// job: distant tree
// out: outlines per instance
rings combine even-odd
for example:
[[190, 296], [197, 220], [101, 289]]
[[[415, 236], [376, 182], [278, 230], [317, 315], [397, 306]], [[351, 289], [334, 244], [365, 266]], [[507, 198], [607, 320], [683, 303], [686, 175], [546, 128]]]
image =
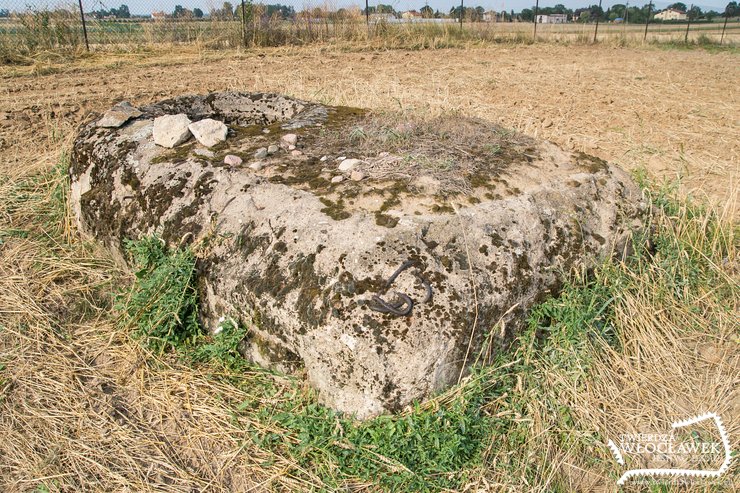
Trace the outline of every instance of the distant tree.
[[[265, 15], [271, 18], [276, 15], [283, 19], [289, 19], [295, 17], [295, 12], [294, 7], [280, 4], [270, 4], [265, 6]], [[346, 14], [346, 9], [339, 9], [344, 10], [343, 14]], [[338, 18], [342, 18], [341, 15], [337, 15]], [[335, 15], [339, 14], [338, 10]]]
[[231, 20], [234, 16], [234, 10], [233, 5], [229, 2], [224, 2], [221, 9], [215, 9], [211, 11], [211, 17], [220, 20]]
[[230, 17], [227, 10], [223, 11], [223, 18], [227, 18], [234, 17], [240, 20], [250, 20], [254, 14], [253, 6], [251, 2], [245, 2], [244, 7], [244, 17], [242, 11], [242, 6], [241, 2], [237, 4], [237, 8], [233, 10]]
[[182, 18], [186, 17], [186, 10], [183, 6], [179, 5], [176, 5], [173, 12], [172, 16], [175, 18]]
[[738, 7], [738, 3], [737, 1], [733, 1], [728, 3], [722, 15], [724, 17], [733, 17], [737, 15], [740, 15], [740, 8]]
[[697, 6], [692, 6], [692, 8], [687, 11], [687, 17], [692, 20], [695, 20], [700, 18], [703, 16], [703, 12], [701, 8]]
[[10, 11], [7, 9], [0, 9], [0, 18], [5, 18], [10, 17]]
[[574, 13], [575, 16], [578, 22], [585, 23], [589, 22], [592, 20], [590, 11], [587, 9], [576, 9]]
[[204, 17], [204, 12], [199, 8], [194, 8], [192, 12], [193, 13], [193, 17], [199, 19]]
[[119, 18], [130, 18], [131, 16], [130, 11], [128, 6], [124, 4], [122, 4], [117, 10], [115, 15]]
[[534, 20], [534, 11], [531, 9], [523, 9], [520, 13], [520, 17], [522, 21], [526, 21], [529, 22]]
[[391, 14], [395, 16], [396, 12], [394, 8], [390, 5], [378, 4], [376, 9], [377, 13], [382, 14]]
[[423, 18], [433, 18], [434, 16], [434, 10], [428, 5], [424, 5], [419, 11], [421, 14]]
[[678, 10], [682, 12], [687, 12], [687, 8], [686, 4], [681, 2], [679, 2], [668, 5], [667, 9], [673, 9]]

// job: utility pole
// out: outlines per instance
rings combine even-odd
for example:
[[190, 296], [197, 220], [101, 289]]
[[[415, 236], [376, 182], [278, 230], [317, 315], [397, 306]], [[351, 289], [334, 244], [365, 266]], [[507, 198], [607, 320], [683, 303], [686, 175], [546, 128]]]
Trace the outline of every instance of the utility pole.
[[366, 10], [365, 8], [366, 14], [366, 23], [369, 29], [369, 0], [366, 0]]
[[460, 25], [461, 31], [463, 26], [464, 8], [464, 0], [461, 0], [460, 9]]
[[537, 40], [537, 34], [536, 36], [537, 30], [537, 24], [538, 10], [539, 0], [536, 0], [536, 4], [535, 9], [533, 21], [534, 21], [534, 26], [533, 41], [536, 42]]
[[600, 18], [602, 11], [603, 13], [602, 6], [602, 0], [599, 0], [599, 12], [597, 13], [595, 30], [594, 33], [594, 37], [593, 42], [596, 43], [599, 23]]
[[649, 22], [652, 8], [652, 0], [651, 0], [648, 6], [648, 10], [646, 19], [646, 23], [645, 28], [644, 37], [643, 41], [645, 42], [647, 37], [648, 29]]

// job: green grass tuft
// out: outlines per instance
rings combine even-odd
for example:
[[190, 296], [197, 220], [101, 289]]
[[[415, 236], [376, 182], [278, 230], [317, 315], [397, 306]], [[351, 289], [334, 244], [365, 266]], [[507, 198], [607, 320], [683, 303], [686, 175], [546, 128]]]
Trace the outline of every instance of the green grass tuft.
[[197, 297], [195, 287], [195, 257], [190, 249], [174, 250], [167, 248], [162, 240], [156, 237], [146, 237], [137, 241], [127, 241], [126, 247], [133, 263], [136, 279], [128, 295], [119, 299], [119, 308], [123, 309], [123, 322], [133, 327], [132, 335], [141, 340], [151, 349], [160, 354], [170, 349], [175, 349], [194, 344], [199, 337], [200, 331], [197, 316]]

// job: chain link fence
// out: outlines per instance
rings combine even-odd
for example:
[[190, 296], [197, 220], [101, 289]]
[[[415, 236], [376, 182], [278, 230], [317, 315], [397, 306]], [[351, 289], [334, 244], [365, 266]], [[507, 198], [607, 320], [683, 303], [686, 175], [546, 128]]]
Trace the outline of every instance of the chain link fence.
[[99, 0], [0, 0], [0, 53], [29, 54], [45, 50], [76, 49], [98, 50], [112, 47], [125, 48], [167, 44], [196, 43], [211, 48], [245, 46], [272, 46], [318, 42], [365, 41], [374, 37], [390, 45], [422, 48], [448, 46], [458, 41], [527, 42], [540, 41], [571, 42], [615, 41], [622, 43], [633, 41], [736, 44], [740, 33], [740, 10], [734, 1], [723, 7], [651, 2], [640, 7], [602, 1], [576, 9], [565, 8], [562, 4], [545, 5], [536, 0], [534, 7], [517, 10], [505, 10], [503, 2], [488, 0], [478, 4], [440, 2], [438, 8], [426, 3], [416, 8], [401, 8], [399, 2], [392, 4], [335, 5], [327, 3], [267, 4], [242, 1], [215, 4], [210, 0], [148, 1], [134, 0], [116, 6]]

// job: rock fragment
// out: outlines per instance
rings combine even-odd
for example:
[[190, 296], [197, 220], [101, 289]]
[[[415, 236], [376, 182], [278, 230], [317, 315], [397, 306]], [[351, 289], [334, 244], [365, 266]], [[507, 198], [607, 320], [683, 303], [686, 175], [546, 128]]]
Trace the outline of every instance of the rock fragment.
[[211, 147], [226, 140], [228, 129], [224, 123], [213, 119], [208, 118], [190, 124], [188, 128], [199, 143], [207, 147]]
[[241, 165], [243, 161], [241, 157], [234, 155], [229, 154], [224, 157], [224, 163], [227, 165], [232, 166], [236, 166]]
[[339, 165], [338, 167], [339, 171], [345, 172], [349, 172], [353, 170], [356, 166], [362, 162], [361, 160], [357, 159], [344, 159]]
[[188, 127], [191, 123], [186, 114], [178, 114], [174, 115], [166, 115], [155, 118], [153, 126], [153, 138], [156, 145], [168, 148], [172, 148], [187, 141], [190, 137], [191, 133]]
[[136, 118], [142, 115], [141, 111], [134, 107], [128, 101], [122, 101], [106, 112], [97, 124], [98, 127], [109, 128], [118, 128], [131, 119]]
[[298, 138], [296, 134], [291, 133], [287, 134], [286, 134], [281, 137], [281, 145], [283, 145], [287, 147], [291, 146], [295, 146], [297, 143]]

